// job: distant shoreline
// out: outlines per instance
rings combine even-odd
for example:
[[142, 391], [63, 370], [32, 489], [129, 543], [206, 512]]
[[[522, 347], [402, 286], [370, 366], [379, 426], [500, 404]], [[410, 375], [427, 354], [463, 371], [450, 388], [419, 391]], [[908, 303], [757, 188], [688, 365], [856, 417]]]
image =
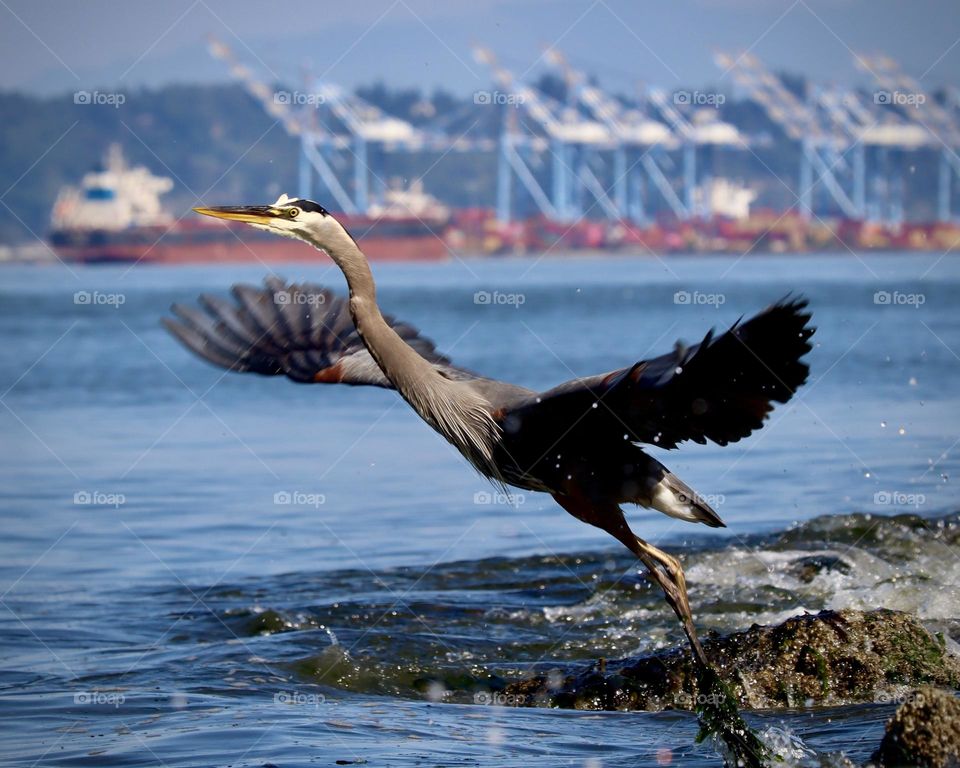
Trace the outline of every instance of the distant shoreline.
[[[851, 258], [874, 255], [891, 254], [925, 254], [940, 253], [930, 249], [870, 249], [848, 252], [837, 249], [788, 250], [784, 251], [754, 250], [741, 254], [729, 251], [702, 251], [692, 250], [656, 252], [640, 248], [618, 249], [549, 250], [545, 252], [529, 251], [525, 252], [492, 254], [475, 251], [451, 251], [451, 259], [474, 259], [486, 261], [495, 261], [515, 259], [546, 258], [550, 259], [623, 257], [666, 258], [697, 256], [738, 257], [762, 258], [766, 256], [793, 256], [800, 257], [830, 255]], [[20, 245], [0, 245], [0, 265], [18, 265], [29, 264], [52, 265], [61, 261], [46, 244], [36, 242]], [[234, 266], [247, 262], [197, 262], [196, 266]], [[143, 266], [178, 266], [171, 264], [145, 262]], [[413, 264], [419, 263], [412, 260], [400, 263]], [[72, 267], [89, 265], [71, 263]], [[433, 261], [424, 264], [437, 264]]]

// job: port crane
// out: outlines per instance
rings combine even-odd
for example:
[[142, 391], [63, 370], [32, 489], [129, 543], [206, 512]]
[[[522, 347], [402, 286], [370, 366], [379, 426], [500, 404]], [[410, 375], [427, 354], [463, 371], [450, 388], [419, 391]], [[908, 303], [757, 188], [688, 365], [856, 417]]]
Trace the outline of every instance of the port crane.
[[[747, 147], [747, 139], [734, 127], [701, 110], [694, 112], [662, 88], [645, 88], [633, 105], [622, 101], [591, 81], [555, 48], [546, 49], [544, 61], [565, 77], [567, 100], [555, 99], [518, 79], [486, 47], [474, 46], [473, 56], [490, 70], [495, 91], [475, 93], [474, 103], [429, 123], [395, 117], [333, 83], [306, 75], [300, 91], [281, 91], [240, 60], [226, 43], [210, 37], [210, 51], [299, 146], [297, 194], [312, 198], [315, 184], [322, 187], [339, 210], [349, 214], [366, 213], [382, 193], [387, 158], [402, 153], [479, 153], [496, 156], [495, 215], [501, 223], [516, 218], [518, 188], [548, 221], [573, 222], [588, 212], [612, 222], [646, 222], [658, 206], [681, 221], [710, 215], [706, 192], [712, 181], [709, 154], [716, 147]], [[833, 85], [811, 85], [800, 98], [750, 52], [737, 56], [719, 52], [716, 61], [799, 149], [799, 180], [793, 187], [801, 216], [812, 219], [819, 199], [849, 219], [897, 223], [905, 220], [905, 169], [911, 152], [938, 152], [939, 163], [934, 205], [940, 222], [958, 221], [955, 197], [960, 179], [960, 96], [953, 90], [942, 104], [887, 56], [856, 56], [856, 65], [871, 75], [876, 89], [872, 96]], [[460, 135], [451, 129], [451, 120], [475, 117], [484, 96], [495, 106]], [[673, 168], [679, 149], [679, 174]]]
[[905, 73], [895, 60], [885, 55], [854, 54], [855, 66], [871, 76], [879, 90], [874, 93], [874, 103], [888, 111], [905, 117], [912, 124], [923, 129], [929, 137], [931, 145], [938, 149], [940, 157], [937, 202], [937, 217], [942, 222], [948, 222], [955, 218], [952, 209], [952, 190], [956, 179], [960, 179], [960, 120], [946, 108], [938, 103], [923, 87], [918, 80]]
[[903, 170], [907, 153], [928, 147], [931, 141], [923, 129], [908, 122], [893, 111], [884, 112], [882, 106], [865, 104], [856, 92], [836, 86], [814, 86], [812, 90], [812, 103], [836, 129], [842, 132], [851, 143], [846, 153], [853, 161], [853, 201], [862, 218], [873, 221], [902, 222], [904, 218], [904, 191]]
[[698, 185], [706, 192], [712, 182], [710, 163], [698, 163], [698, 148], [703, 147], [712, 152], [716, 147], [743, 148], [748, 146], [747, 140], [735, 126], [718, 119], [713, 119], [695, 124], [691, 122], [661, 88], [651, 87], [647, 89], [648, 100], [681, 139], [683, 148], [683, 173], [687, 207], [693, 214], [706, 219], [711, 215], [705, 193], [698, 204], [696, 192]]
[[[687, 202], [681, 199], [657, 162], [664, 149], [676, 146], [677, 141], [666, 125], [650, 118], [639, 110], [626, 108], [617, 100], [589, 81], [584, 73], [574, 68], [557, 48], [551, 47], [544, 52], [544, 59], [562, 74], [567, 85], [568, 93], [596, 119], [605, 125], [614, 141], [612, 148], [613, 160], [612, 176], [616, 209], [621, 218], [628, 218], [635, 222], [642, 222], [647, 218], [642, 191], [644, 178], [637, 172], [642, 169], [678, 219], [685, 220], [692, 216], [692, 189], [686, 188]], [[684, 184], [695, 183], [695, 178], [685, 173]], [[639, 156], [628, 167], [628, 158], [631, 154]]]
[[818, 182], [827, 190], [835, 204], [848, 218], [862, 218], [863, 212], [838, 178], [838, 173], [848, 168], [845, 153], [853, 144], [850, 138], [835, 126], [824, 126], [813, 110], [785, 87], [780, 79], [767, 69], [757, 57], [747, 51], [738, 55], [722, 52], [716, 52], [715, 62], [723, 70], [732, 74], [736, 83], [747, 93], [748, 97], [761, 106], [771, 121], [780, 127], [788, 138], [799, 144], [801, 156], [797, 195], [801, 215], [806, 218], [814, 217], [814, 191]]
[[[231, 73], [261, 105], [267, 113], [281, 122], [288, 134], [299, 139], [301, 149], [298, 176], [298, 196], [311, 199], [314, 172], [342, 211], [351, 214], [366, 212], [370, 205], [370, 176], [369, 153], [372, 146], [388, 151], [423, 148], [427, 143], [426, 137], [407, 121], [385, 114], [378, 108], [334, 84], [310, 78], [304, 93], [278, 90], [267, 85], [248, 67], [239, 61], [229, 46], [217, 39], [210, 38], [210, 55], [226, 63]], [[335, 169], [334, 164], [352, 166], [352, 192], [341, 182]]]
[[[494, 84], [500, 90], [488, 95], [502, 97], [510, 103], [501, 104], [503, 118], [499, 146], [496, 211], [499, 222], [510, 222], [512, 212], [512, 180], [515, 175], [544, 215], [557, 221], [572, 221], [583, 214], [583, 193], [588, 190], [603, 211], [611, 218], [620, 218], [620, 212], [590, 168], [589, 159], [598, 151], [611, 145], [611, 134], [603, 123], [583, 117], [575, 110], [565, 110], [548, 103], [548, 99], [514, 77], [512, 73], [501, 65], [492, 50], [475, 44], [473, 51], [475, 61], [490, 68]], [[549, 150], [552, 163], [552, 183], [550, 195], [544, 190], [526, 157]], [[528, 117], [541, 133], [531, 131], [523, 117]]]

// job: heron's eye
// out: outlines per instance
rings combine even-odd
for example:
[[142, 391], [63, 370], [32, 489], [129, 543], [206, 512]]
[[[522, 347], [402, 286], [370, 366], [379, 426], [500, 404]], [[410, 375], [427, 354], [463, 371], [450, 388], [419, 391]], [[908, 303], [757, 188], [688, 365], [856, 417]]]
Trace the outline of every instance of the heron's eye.
[[292, 219], [296, 219], [302, 211], [298, 208], [295, 207], [287, 209], [287, 215]]

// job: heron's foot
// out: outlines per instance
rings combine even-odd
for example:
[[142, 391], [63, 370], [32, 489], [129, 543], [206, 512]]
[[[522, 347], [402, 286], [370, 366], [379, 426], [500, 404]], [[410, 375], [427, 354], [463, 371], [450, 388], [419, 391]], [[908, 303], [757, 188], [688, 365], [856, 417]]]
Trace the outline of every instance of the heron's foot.
[[698, 718], [701, 726], [700, 739], [713, 735], [724, 744], [723, 756], [727, 765], [745, 768], [759, 768], [765, 764], [767, 752], [762, 743], [739, 715], [736, 699], [711, 666], [698, 639], [688, 598], [685, 576], [678, 560], [635, 535], [630, 529], [618, 507], [607, 508], [604, 516], [592, 505], [579, 503], [577, 499], [562, 495], [554, 495], [555, 499], [572, 514], [580, 519], [605, 529], [619, 540], [638, 557], [664, 592], [667, 601], [680, 620], [692, 651], [699, 692]]
[[637, 555], [648, 568], [655, 580], [659, 583], [665, 594], [667, 602], [673, 609], [680, 621], [688, 640], [695, 660], [700, 667], [709, 668], [709, 662], [700, 643], [694, 623], [688, 597], [685, 577], [679, 560], [637, 537]]
[[698, 740], [712, 734], [721, 741], [724, 747], [722, 751], [725, 763], [738, 768], [759, 768], [767, 764], [769, 755], [765, 746], [745, 722], [739, 712], [736, 697], [706, 657], [697, 636], [687, 595], [684, 575], [676, 559], [670, 558], [676, 567], [669, 570], [680, 596], [680, 603], [678, 611], [693, 652], [697, 681], [698, 698], [697, 713], [701, 729]]
[[697, 715], [701, 727], [698, 741], [713, 735], [723, 744], [722, 753], [727, 765], [742, 768], [760, 768], [767, 764], [768, 750], [740, 716], [736, 698], [711, 665], [699, 641], [693, 619], [687, 592], [685, 576], [677, 559], [637, 537], [637, 554], [663, 589], [667, 600], [680, 620], [692, 651], [697, 682]]

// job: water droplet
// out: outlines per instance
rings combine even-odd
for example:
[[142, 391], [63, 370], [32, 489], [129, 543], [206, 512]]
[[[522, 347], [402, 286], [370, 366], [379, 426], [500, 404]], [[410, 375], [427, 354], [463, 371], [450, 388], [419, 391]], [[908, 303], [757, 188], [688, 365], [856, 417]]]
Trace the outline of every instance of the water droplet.
[[918, 383], [916, 378], [911, 376], [908, 382], [909, 386], [917, 386]]
[[871, 477], [871, 473], [868, 471], [867, 470], [864, 474], [865, 479], [866, 478], [870, 478]]
[[880, 424], [881, 428], [886, 428], [887, 424], [887, 422], [885, 421], [881, 421]]
[[547, 685], [549, 690], [558, 690], [562, 688], [565, 682], [563, 673], [559, 670], [555, 669], [549, 672], [547, 676]]
[[185, 708], [189, 703], [186, 695], [179, 692], [175, 692], [170, 695], [169, 703], [172, 708], [179, 709]]
[[900, 427], [898, 431], [898, 434], [903, 435], [905, 434], [905, 428], [901, 427]]
[[443, 683], [438, 681], [434, 681], [428, 684], [426, 692], [426, 697], [433, 702], [439, 702], [443, 700], [447, 693], [447, 690]]

